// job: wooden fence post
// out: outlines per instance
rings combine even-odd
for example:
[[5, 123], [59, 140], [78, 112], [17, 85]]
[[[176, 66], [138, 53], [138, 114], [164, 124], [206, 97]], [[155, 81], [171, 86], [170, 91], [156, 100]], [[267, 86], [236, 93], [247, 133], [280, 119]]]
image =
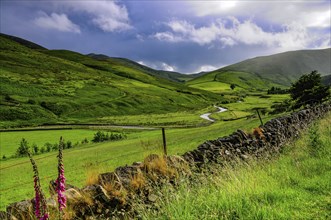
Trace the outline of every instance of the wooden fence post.
[[263, 121], [262, 120], [258, 109], [256, 109], [258, 115], [261, 125], [263, 125]]
[[165, 128], [162, 128], [162, 133], [163, 143], [163, 147], [164, 155], [167, 155], [167, 150], [166, 141]]

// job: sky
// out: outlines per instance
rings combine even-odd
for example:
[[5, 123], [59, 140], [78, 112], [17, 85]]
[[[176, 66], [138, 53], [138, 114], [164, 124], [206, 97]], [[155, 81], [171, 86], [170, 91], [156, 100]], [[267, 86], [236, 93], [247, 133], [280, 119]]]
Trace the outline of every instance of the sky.
[[85, 54], [92, 53], [103, 54], [113, 57], [124, 57], [153, 68], [184, 73], [193, 73], [212, 70], [250, 58], [294, 50], [330, 48], [331, 44], [331, 0], [296, 0], [288, 1], [284, 0], [270, 1], [262, 0], [212, 1], [163, 0], [159, 1], [147, 0], [119, 0], [115, 1], [99, 0], [90, 1], [86, 0], [35, 0], [31, 1], [19, 0], [0, 0], [0, 32], [20, 37], [32, 41], [49, 49], [67, 49]]

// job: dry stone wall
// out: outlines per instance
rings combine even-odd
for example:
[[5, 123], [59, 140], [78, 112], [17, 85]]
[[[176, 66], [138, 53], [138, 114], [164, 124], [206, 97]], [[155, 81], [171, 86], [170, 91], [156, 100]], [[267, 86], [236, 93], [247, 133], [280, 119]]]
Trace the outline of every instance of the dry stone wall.
[[[202, 144], [196, 149], [188, 152], [181, 156], [170, 156], [164, 157], [156, 155], [151, 155], [142, 162], [136, 162], [130, 166], [118, 167], [114, 172], [104, 173], [99, 175], [98, 180], [95, 184], [79, 189], [75, 187], [68, 187], [66, 194], [68, 205], [71, 211], [65, 215], [66, 219], [97, 219], [128, 218], [139, 217], [139, 213], [136, 212], [135, 207], [137, 201], [141, 204], [152, 209], [158, 209], [156, 202], [160, 196], [160, 187], [168, 185], [174, 186], [178, 186], [182, 180], [188, 180], [193, 172], [199, 172], [200, 169], [210, 163], [222, 164], [240, 159], [245, 160], [253, 157], [257, 158], [271, 156], [280, 151], [286, 143], [294, 138], [298, 137], [300, 130], [304, 129], [315, 120], [321, 117], [331, 110], [331, 105], [329, 103], [318, 106], [292, 113], [292, 114], [274, 119], [255, 129], [252, 134], [248, 134], [242, 130], [238, 130], [229, 136], [207, 141]], [[0, 212], [1, 219], [33, 219], [33, 209], [34, 199], [31, 199], [12, 204], [6, 208], [7, 213]], [[47, 200], [49, 209], [55, 212], [57, 199], [55, 195]], [[53, 188], [52, 183], [50, 188]]]
[[298, 137], [300, 131], [308, 126], [315, 120], [321, 117], [331, 109], [330, 104], [325, 104], [320, 106], [307, 109], [292, 113], [292, 114], [271, 120], [254, 130], [253, 134], [246, 134], [243, 130], [238, 130], [229, 136], [220, 138], [216, 140], [207, 141], [199, 146], [197, 149], [188, 152], [183, 155], [183, 158], [191, 164], [195, 164], [196, 166], [200, 166], [209, 162], [215, 162], [222, 163], [230, 160], [236, 157], [243, 159], [246, 159], [250, 157], [260, 157], [267, 154], [271, 154], [274, 152], [278, 152], [284, 144], [296, 137]]

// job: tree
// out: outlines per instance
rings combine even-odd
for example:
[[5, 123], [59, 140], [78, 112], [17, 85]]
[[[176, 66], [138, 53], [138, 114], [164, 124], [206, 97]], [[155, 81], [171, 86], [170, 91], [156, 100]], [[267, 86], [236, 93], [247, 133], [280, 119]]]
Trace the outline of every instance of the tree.
[[291, 88], [289, 90], [292, 99], [295, 103], [294, 107], [297, 108], [307, 104], [312, 105], [319, 103], [325, 100], [330, 94], [329, 90], [329, 86], [326, 86], [322, 85], [321, 80], [321, 76], [316, 70], [309, 73], [311, 74], [306, 74], [300, 77], [299, 80], [292, 84]]

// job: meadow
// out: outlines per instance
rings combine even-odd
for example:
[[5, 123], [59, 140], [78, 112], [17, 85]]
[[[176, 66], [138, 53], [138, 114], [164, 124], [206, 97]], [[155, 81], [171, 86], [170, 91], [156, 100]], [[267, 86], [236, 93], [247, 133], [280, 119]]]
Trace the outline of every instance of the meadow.
[[[108, 172], [121, 165], [130, 164], [135, 161], [142, 161], [144, 157], [152, 153], [162, 154], [162, 141], [161, 130], [152, 130], [150, 131], [136, 131], [129, 134], [127, 139], [113, 142], [95, 143], [90, 143], [74, 148], [65, 150], [64, 155], [67, 183], [80, 187], [84, 186], [92, 176], [102, 172]], [[206, 140], [216, 138], [227, 135], [239, 128], [245, 129], [250, 132], [252, 128], [259, 126], [259, 122], [256, 117], [251, 119], [240, 119], [235, 121], [225, 122], [218, 122], [205, 127], [193, 128], [170, 128], [166, 130], [168, 154], [173, 155], [177, 154], [182, 154], [187, 151], [193, 149]], [[33, 191], [32, 170], [28, 157], [1, 160], [0, 175], [2, 182], [0, 189], [2, 202], [1, 209], [10, 203], [33, 197]], [[42, 186], [47, 190], [49, 181], [56, 178], [57, 174], [57, 152], [52, 152], [35, 156], [41, 178]], [[268, 116], [269, 119], [275, 116]]]
[[[142, 161], [144, 157], [152, 153], [162, 154], [162, 138], [160, 129], [152, 130], [128, 130], [109, 128], [108, 131], [122, 131], [126, 133], [127, 139], [113, 142], [93, 143], [90, 142], [97, 130], [80, 129], [66, 130], [30, 131], [1, 132], [1, 155], [10, 156], [14, 154], [22, 138], [26, 139], [30, 145], [35, 144], [42, 147], [46, 142], [55, 143], [59, 141], [60, 136], [64, 137], [65, 141], [80, 142], [86, 138], [90, 141], [86, 144], [81, 144], [71, 149], [65, 149], [64, 154], [65, 166], [68, 183], [80, 187], [84, 186], [94, 176], [98, 173], [111, 171], [116, 167], [138, 161]], [[195, 148], [200, 144], [207, 140], [216, 138], [227, 135], [238, 129], [244, 129], [249, 132], [260, 124], [256, 114], [248, 119], [245, 117], [230, 121], [217, 120], [214, 124], [200, 118], [199, 115], [206, 112], [212, 112], [218, 110], [211, 106], [189, 114], [185, 113], [171, 113], [163, 115], [162, 114], [141, 116], [142, 115], [133, 116], [113, 117], [119, 123], [126, 123], [145, 126], [147, 122], [160, 121], [157, 125], [164, 124], [177, 124], [180, 122], [185, 121], [184, 125], [192, 127], [176, 128], [176, 126], [166, 128], [167, 146], [168, 154], [173, 155], [180, 155], [187, 151]], [[1, 199], [2, 200], [0, 209], [4, 209], [7, 204], [22, 200], [33, 196], [32, 179], [32, 170], [28, 157], [21, 158], [13, 158], [1, 160], [0, 171], [0, 177], [3, 183], [0, 187]], [[56, 168], [57, 164], [56, 152], [50, 152], [34, 156], [37, 162], [40, 172], [43, 187], [47, 190], [49, 181], [56, 178], [57, 172]], [[272, 101], [278, 101], [287, 97], [274, 95], [274, 98], [260, 100], [257, 96], [251, 97], [247, 96], [245, 100], [237, 105], [233, 104], [223, 105], [227, 108], [242, 112], [251, 115], [255, 113], [251, 110], [253, 103], [269, 105]], [[263, 116], [265, 121], [278, 116], [274, 115]], [[222, 115], [223, 113], [214, 113], [213, 115]], [[194, 124], [199, 127], [193, 127]], [[13, 189], [16, 189], [13, 195]], [[242, 107], [247, 104], [246, 108]]]
[[181, 185], [177, 192], [166, 188], [161, 192], [165, 197], [158, 201], [158, 206], [162, 207], [160, 212], [154, 213], [142, 207], [141, 211], [143, 219], [181, 219], [185, 220], [204, 219], [307, 219], [330, 219], [331, 215], [331, 178], [331, 113], [326, 117], [313, 125], [303, 133], [301, 138], [287, 145], [278, 157], [274, 157], [270, 160], [253, 160], [248, 163], [238, 163], [235, 167], [229, 166], [213, 169], [213, 176], [208, 173], [198, 175], [194, 181]]

